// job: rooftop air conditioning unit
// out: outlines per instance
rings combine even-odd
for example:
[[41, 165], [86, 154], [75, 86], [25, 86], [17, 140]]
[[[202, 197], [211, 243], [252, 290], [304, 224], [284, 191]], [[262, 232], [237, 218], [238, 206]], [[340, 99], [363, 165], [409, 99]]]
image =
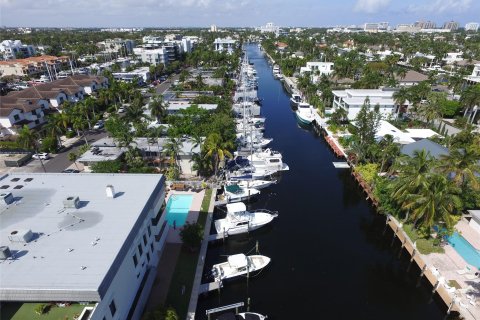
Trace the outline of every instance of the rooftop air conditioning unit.
[[69, 196], [63, 200], [64, 208], [77, 208], [79, 207], [79, 203], [80, 201], [78, 196]]
[[11, 255], [11, 254], [10, 250], [8, 246], [0, 246], [0, 260], [4, 260], [8, 259]]
[[7, 192], [9, 193], [0, 193], [0, 205], [8, 205], [14, 202], [14, 198], [11, 192]]
[[8, 239], [12, 242], [16, 242], [27, 243], [31, 241], [33, 237], [33, 234], [31, 230], [29, 229], [24, 229], [22, 230], [17, 230], [13, 231], [8, 235]]

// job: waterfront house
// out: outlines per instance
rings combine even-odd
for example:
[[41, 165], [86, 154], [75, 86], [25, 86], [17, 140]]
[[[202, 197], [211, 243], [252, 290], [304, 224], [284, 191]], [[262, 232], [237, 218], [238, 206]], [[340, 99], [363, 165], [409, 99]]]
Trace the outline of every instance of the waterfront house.
[[449, 154], [449, 150], [445, 147], [428, 139], [424, 139], [402, 146], [401, 150], [401, 154], [413, 157], [415, 151], [419, 151], [424, 150], [428, 152], [431, 156], [438, 160], [441, 156], [445, 156]]
[[214, 47], [215, 51], [225, 51], [231, 54], [233, 52], [237, 45], [237, 40], [232, 39], [231, 37], [226, 37], [228, 38], [216, 38], [214, 41]]
[[333, 109], [342, 108], [346, 110], [348, 120], [354, 120], [356, 117], [362, 106], [368, 98], [370, 102], [370, 107], [373, 108], [378, 105], [379, 107], [379, 112], [385, 117], [398, 117], [401, 113], [405, 112], [410, 103], [407, 101], [405, 106], [401, 106], [396, 103], [394, 97], [393, 99], [394, 90], [382, 89], [349, 89], [345, 90], [333, 90], [332, 92], [334, 96], [333, 105]]
[[416, 85], [421, 82], [424, 81], [428, 80], [428, 76], [425, 75], [419, 72], [412, 70], [408, 70], [405, 75], [406, 76], [401, 76], [395, 75], [395, 80], [399, 82], [397, 83], [401, 86], [411, 86]]
[[317, 82], [322, 75], [326, 75], [328, 76], [332, 74], [334, 70], [334, 63], [330, 62], [316, 62], [311, 61], [307, 62], [305, 67], [301, 67], [300, 69], [300, 73], [301, 75], [307, 72], [310, 73], [310, 78], [313, 83]]
[[466, 86], [467, 85], [472, 85], [479, 84], [480, 82], [480, 63], [478, 63], [474, 65], [474, 70], [473, 68], [472, 74], [464, 78]]

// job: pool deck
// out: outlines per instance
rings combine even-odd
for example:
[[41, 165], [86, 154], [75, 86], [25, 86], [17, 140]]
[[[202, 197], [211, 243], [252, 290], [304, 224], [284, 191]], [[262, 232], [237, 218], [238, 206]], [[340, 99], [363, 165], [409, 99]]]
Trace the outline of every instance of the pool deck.
[[[170, 196], [175, 195], [193, 195], [192, 203], [185, 222], [194, 223], [197, 221], [201, 207], [205, 191], [203, 190], [199, 192], [181, 191], [172, 190], [167, 194], [165, 202], [166, 200], [167, 204]], [[175, 229], [171, 227], [168, 232], [166, 243], [173, 243], [180, 244], [182, 243], [179, 232], [180, 232], [180, 226]]]
[[468, 223], [465, 219], [463, 219], [459, 221], [455, 227], [459, 232], [476, 250], [480, 250], [480, 233], [473, 229]]

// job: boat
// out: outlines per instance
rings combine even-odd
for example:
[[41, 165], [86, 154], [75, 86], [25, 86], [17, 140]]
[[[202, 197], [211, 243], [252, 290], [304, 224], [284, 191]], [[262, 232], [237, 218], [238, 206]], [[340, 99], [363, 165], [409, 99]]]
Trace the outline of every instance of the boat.
[[279, 79], [280, 75], [281, 75], [280, 68], [278, 65], [274, 65], [272, 71], [273, 75], [275, 79]]
[[258, 190], [266, 188], [272, 185], [277, 183], [277, 181], [275, 180], [255, 180], [247, 179], [245, 180], [230, 180], [226, 181], [227, 186], [228, 185], [237, 185], [243, 188], [254, 188]]
[[285, 163], [283, 163], [282, 154], [279, 152], [268, 148], [264, 150], [257, 151], [248, 156], [249, 164], [257, 169], [262, 169], [280, 171], [289, 171], [289, 166]]
[[298, 104], [302, 102], [302, 99], [300, 95], [295, 93], [293, 93], [290, 99], [290, 102], [293, 107], [298, 107]]
[[246, 138], [242, 136], [238, 139], [239, 144], [244, 147], [249, 148], [257, 149], [266, 147], [269, 144], [274, 140], [271, 138], [265, 138], [256, 136], [248, 135], [247, 134]]
[[227, 185], [229, 186], [224, 186], [224, 196], [228, 203], [237, 202], [249, 199], [250, 198], [258, 195], [261, 192], [257, 189], [253, 188], [245, 188], [241, 187], [238, 185]]
[[311, 124], [314, 119], [314, 115], [312, 107], [307, 103], [299, 103], [297, 107], [296, 114], [297, 117], [300, 122], [306, 124]]
[[265, 209], [260, 209], [252, 211], [247, 211], [245, 204], [242, 202], [228, 204], [226, 205], [227, 213], [225, 218], [216, 220], [214, 222], [215, 228], [218, 234], [225, 234], [229, 236], [250, 232], [268, 224], [279, 215], [277, 212], [273, 212]]
[[230, 312], [217, 316], [216, 320], [264, 320], [268, 318], [258, 313], [250, 312], [246, 312], [237, 314]]
[[228, 257], [226, 262], [221, 263], [213, 265], [212, 270], [212, 274], [215, 280], [219, 282], [227, 279], [231, 279], [236, 277], [254, 273], [262, 269], [268, 265], [271, 259], [268, 257], [261, 255], [253, 255], [247, 256], [244, 254], [236, 254]]

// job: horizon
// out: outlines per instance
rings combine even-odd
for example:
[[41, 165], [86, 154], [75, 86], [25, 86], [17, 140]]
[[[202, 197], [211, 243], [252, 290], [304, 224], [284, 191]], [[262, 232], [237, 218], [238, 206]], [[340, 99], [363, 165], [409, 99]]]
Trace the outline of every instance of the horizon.
[[323, 28], [339, 26], [361, 25], [365, 23], [388, 22], [391, 27], [401, 24], [412, 24], [416, 21], [434, 21], [439, 28], [446, 22], [457, 21], [461, 27], [470, 22], [479, 22], [480, 3], [472, 0], [406, 0], [399, 3], [392, 0], [346, 0], [339, 3], [331, 3], [325, 0], [299, 0], [294, 4], [284, 1], [267, 0], [257, 4], [250, 0], [198, 0], [182, 0], [178, 1], [168, 0], [145, 0], [141, 3], [131, 0], [107, 0], [95, 6], [88, 0], [80, 0], [74, 3], [68, 3], [63, 0], [50, 0], [48, 6], [29, 0], [0, 0], [0, 18], [2, 25], [11, 28], [29, 27], [34, 28], [154, 28], [208, 28], [211, 24], [221, 28], [251, 28], [261, 26], [271, 22], [280, 27]]

